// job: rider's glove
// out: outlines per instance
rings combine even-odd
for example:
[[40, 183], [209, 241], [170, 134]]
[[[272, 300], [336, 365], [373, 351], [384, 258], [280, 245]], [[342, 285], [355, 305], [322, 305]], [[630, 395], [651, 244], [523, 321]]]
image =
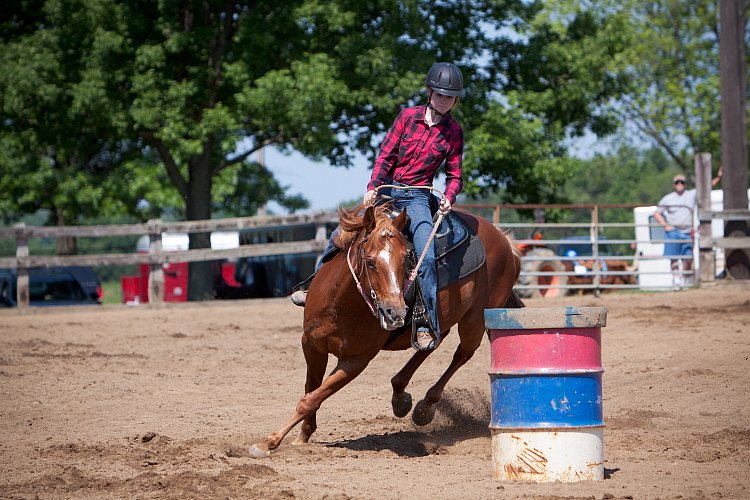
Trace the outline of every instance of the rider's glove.
[[367, 191], [363, 198], [363, 203], [365, 207], [368, 207], [374, 205], [375, 199], [376, 201], [377, 191], [375, 190], [370, 190], [368, 191]]
[[447, 197], [443, 197], [441, 200], [439, 208], [439, 213], [443, 215], [447, 215], [451, 210], [452, 206], [450, 201]]

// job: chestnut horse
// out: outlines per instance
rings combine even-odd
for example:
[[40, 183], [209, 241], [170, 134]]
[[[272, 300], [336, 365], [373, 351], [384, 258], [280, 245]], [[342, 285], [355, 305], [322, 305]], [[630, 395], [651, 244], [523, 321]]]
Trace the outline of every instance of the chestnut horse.
[[[391, 340], [391, 331], [404, 326], [408, 309], [403, 298], [406, 273], [407, 243], [402, 232], [407, 226], [406, 210], [392, 220], [383, 206], [364, 209], [360, 206], [348, 211], [340, 210], [340, 231], [337, 244], [343, 250], [321, 267], [310, 285], [305, 307], [302, 346], [307, 366], [305, 393], [291, 417], [281, 428], [250, 448], [250, 455], [262, 458], [277, 448], [289, 431], [302, 421], [301, 431], [294, 444], [306, 443], [317, 428], [316, 413], [323, 402], [359, 375], [380, 350], [405, 350], [411, 347], [409, 332]], [[503, 233], [486, 220], [463, 211], [458, 214], [484, 243], [486, 261], [478, 270], [439, 291], [439, 312], [444, 338], [452, 325], [458, 324], [459, 344], [447, 369], [416, 406], [412, 418], [419, 426], [432, 422], [435, 408], [450, 377], [473, 356], [485, 333], [484, 309], [501, 307], [524, 307], [512, 290], [521, 269], [519, 254]], [[411, 396], [405, 390], [414, 373], [432, 351], [417, 351], [392, 380], [392, 405], [395, 416], [406, 417], [412, 406]], [[330, 374], [324, 379], [329, 354], [336, 355], [338, 362]]]

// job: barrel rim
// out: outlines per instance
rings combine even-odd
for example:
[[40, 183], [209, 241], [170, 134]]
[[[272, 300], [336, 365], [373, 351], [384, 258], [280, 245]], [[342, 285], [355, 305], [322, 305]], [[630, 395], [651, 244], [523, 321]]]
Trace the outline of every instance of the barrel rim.
[[606, 326], [607, 312], [607, 307], [584, 307], [564, 306], [562, 307], [540, 308], [525, 307], [521, 308], [503, 308], [485, 309], [485, 327], [489, 330], [516, 330], [554, 328], [600, 328]]
[[558, 431], [574, 431], [578, 429], [595, 429], [599, 428], [604, 429], [607, 425], [603, 422], [600, 424], [592, 424], [570, 425], [551, 424], [547, 426], [541, 424], [533, 427], [527, 426], [511, 426], [493, 425], [491, 424], [487, 427], [491, 430], [535, 432]]
[[596, 373], [603, 373], [606, 371], [602, 368], [598, 368], [584, 369], [580, 368], [570, 369], [546, 367], [534, 369], [534, 368], [516, 370], [490, 369], [488, 372], [489, 375], [504, 375], [517, 376], [540, 375], [544, 376], [565, 375], [570, 375]]

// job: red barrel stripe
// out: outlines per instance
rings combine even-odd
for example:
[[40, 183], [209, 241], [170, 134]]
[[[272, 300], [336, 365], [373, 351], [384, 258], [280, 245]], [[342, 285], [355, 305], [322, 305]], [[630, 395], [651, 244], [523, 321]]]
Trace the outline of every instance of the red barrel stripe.
[[601, 328], [571, 328], [508, 330], [490, 330], [491, 348], [491, 373], [513, 372], [543, 371], [568, 370], [601, 371]]

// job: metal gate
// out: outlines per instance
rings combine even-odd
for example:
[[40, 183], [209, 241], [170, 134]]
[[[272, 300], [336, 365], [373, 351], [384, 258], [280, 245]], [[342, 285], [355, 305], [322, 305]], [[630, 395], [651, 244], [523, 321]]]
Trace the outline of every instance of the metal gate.
[[[674, 290], [697, 286], [699, 273], [693, 264], [695, 256], [673, 256], [680, 268], [673, 272], [670, 260], [662, 254], [666, 240], [663, 229], [651, 217], [657, 207], [627, 204], [590, 205], [572, 204], [538, 205], [534, 204], [502, 205], [475, 204], [462, 207], [491, 219], [496, 227], [512, 237], [522, 253], [522, 268], [516, 289], [522, 297], [546, 296], [551, 297], [575, 293], [593, 292], [597, 296], [608, 289], [659, 290]], [[691, 234], [690, 239], [670, 241], [693, 243], [694, 253], [697, 246]]]

